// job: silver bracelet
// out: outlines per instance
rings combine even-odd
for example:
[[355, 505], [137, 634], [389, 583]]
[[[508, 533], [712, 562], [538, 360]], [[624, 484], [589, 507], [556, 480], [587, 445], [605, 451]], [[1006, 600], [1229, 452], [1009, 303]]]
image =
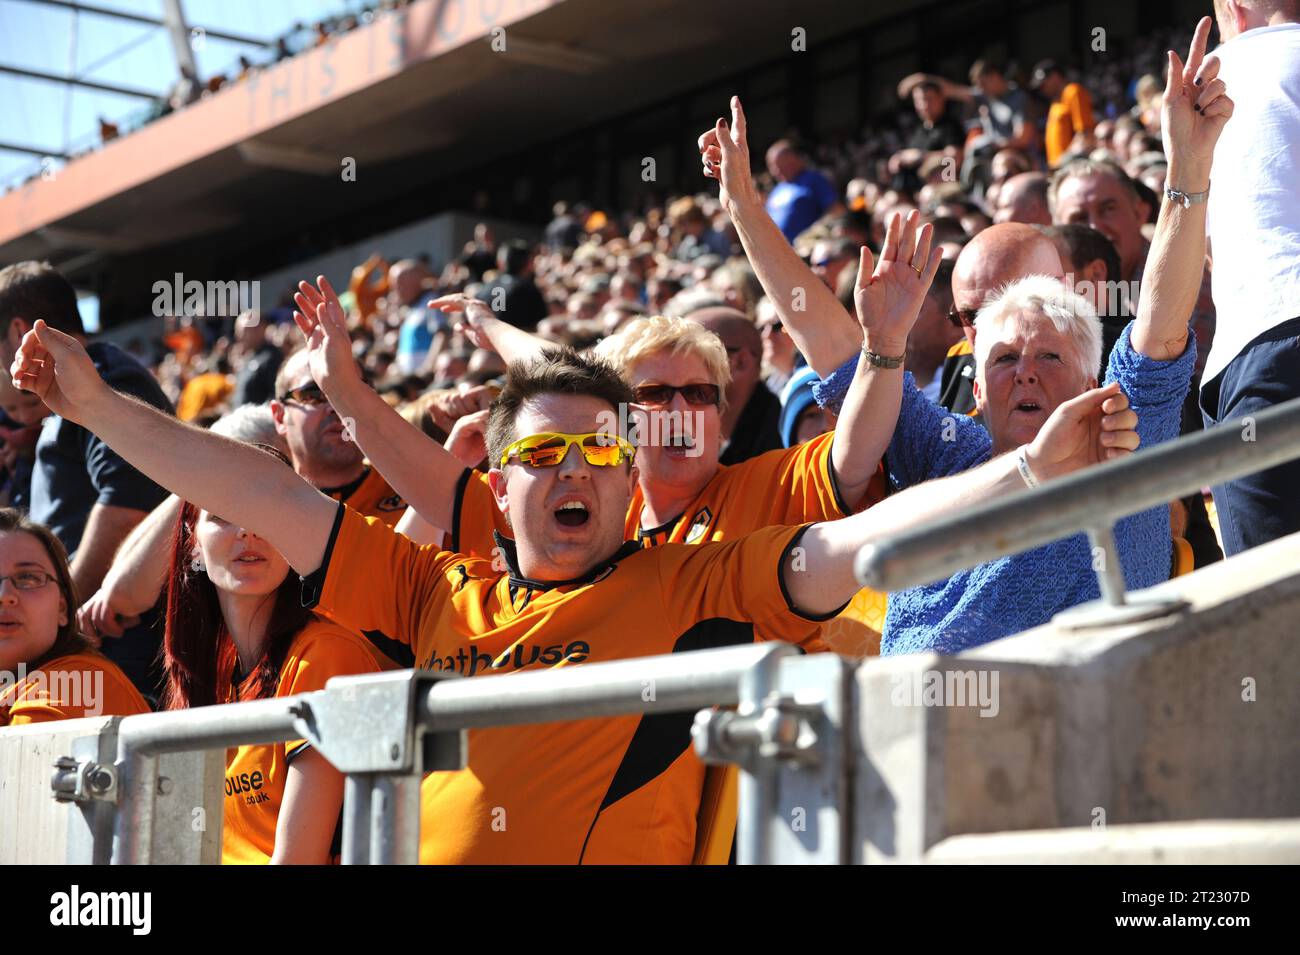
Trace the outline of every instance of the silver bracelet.
[[1039, 487], [1039, 482], [1028, 464], [1025, 447], [1021, 446], [1016, 453], [1016, 462], [1019, 473], [1027, 486], [1032, 489]]
[[862, 349], [862, 353], [870, 365], [884, 369], [897, 369], [903, 366], [906, 354], [895, 357], [881, 355], [871, 350], [864, 345]]

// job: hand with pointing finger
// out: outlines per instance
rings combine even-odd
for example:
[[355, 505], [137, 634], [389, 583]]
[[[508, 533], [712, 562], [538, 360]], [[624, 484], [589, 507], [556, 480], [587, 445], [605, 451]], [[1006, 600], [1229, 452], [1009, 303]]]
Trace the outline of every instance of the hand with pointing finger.
[[1162, 138], [1170, 166], [1168, 181], [1170, 187], [1187, 192], [1200, 192], [1208, 187], [1215, 145], [1234, 108], [1234, 102], [1227, 96], [1225, 83], [1218, 78], [1220, 62], [1216, 56], [1205, 57], [1212, 21], [1210, 17], [1203, 17], [1197, 26], [1185, 65], [1174, 50], [1168, 51], [1168, 77], [1162, 105]]
[[47, 325], [42, 319], [37, 319], [32, 329], [25, 334], [10, 369], [12, 383], [15, 388], [36, 394], [53, 413], [79, 423], [84, 423], [84, 415], [95, 407], [110, 389], [103, 381], [85, 349], [76, 339]]
[[725, 207], [729, 208], [732, 202], [759, 203], [759, 196], [752, 177], [747, 137], [747, 126], [744, 112], [738, 96], [733, 96], [730, 101], [732, 118], [730, 125], [721, 117], [714, 126], [699, 137], [698, 144], [705, 176], [717, 180], [721, 186], [719, 197]]

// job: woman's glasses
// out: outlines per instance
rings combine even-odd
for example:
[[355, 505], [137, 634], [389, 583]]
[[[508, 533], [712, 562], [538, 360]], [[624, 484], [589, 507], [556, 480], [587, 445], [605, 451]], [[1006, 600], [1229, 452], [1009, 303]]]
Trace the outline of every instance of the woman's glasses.
[[30, 591], [39, 589], [56, 580], [54, 576], [42, 571], [21, 571], [11, 575], [0, 575], [0, 587], [5, 580], [12, 581], [15, 588], [22, 591]]
[[718, 385], [701, 383], [676, 386], [661, 384], [652, 384], [637, 386], [634, 390], [634, 399], [637, 404], [652, 406], [665, 406], [671, 403], [675, 394], [680, 393], [688, 404], [695, 406], [705, 406], [720, 404], [721, 390]]

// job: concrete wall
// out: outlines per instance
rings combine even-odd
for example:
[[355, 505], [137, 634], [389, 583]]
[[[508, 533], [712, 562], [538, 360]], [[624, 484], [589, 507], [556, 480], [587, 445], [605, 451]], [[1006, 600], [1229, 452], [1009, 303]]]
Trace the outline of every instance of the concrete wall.
[[[1294, 630], [1300, 615], [1300, 534], [1154, 588], [1146, 594], [1182, 597], [1191, 607], [1170, 618], [1091, 631], [1069, 631], [1056, 622], [954, 657], [915, 655], [865, 661], [856, 674], [860, 695], [859, 730], [867, 761], [860, 770], [855, 828], [864, 861], [918, 861], [941, 841], [966, 834], [1212, 819], [1300, 819], [1300, 645]], [[984, 673], [991, 687], [996, 674], [996, 715], [981, 716], [980, 705], [900, 705], [899, 688], [929, 672]]]
[[[106, 863], [111, 855], [111, 813], [103, 814], [104, 826], [77, 804], [56, 802], [50, 785], [56, 759], [73, 755], [74, 741], [98, 736], [98, 761], [111, 762], [116, 749], [116, 727], [121, 717], [100, 717], [0, 729], [0, 865], [21, 864]], [[225, 750], [160, 755], [158, 760], [159, 776], [167, 780], [155, 802], [152, 861], [161, 864], [213, 864], [220, 863]]]

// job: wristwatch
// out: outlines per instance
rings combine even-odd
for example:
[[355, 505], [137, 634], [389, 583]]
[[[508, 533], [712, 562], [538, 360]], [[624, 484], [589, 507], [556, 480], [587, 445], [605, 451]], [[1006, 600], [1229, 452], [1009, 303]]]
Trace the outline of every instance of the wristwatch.
[[1207, 189], [1199, 193], [1186, 193], [1168, 186], [1166, 188], [1165, 194], [1167, 199], [1181, 204], [1184, 208], [1188, 208], [1195, 203], [1201, 203], [1206, 201], [1209, 193], [1209, 188], [1207, 184]]
[[895, 369], [900, 368], [904, 364], [905, 354], [895, 357], [883, 356], [875, 352], [864, 346], [862, 350], [864, 356], [871, 365], [881, 368], [888, 369]]

